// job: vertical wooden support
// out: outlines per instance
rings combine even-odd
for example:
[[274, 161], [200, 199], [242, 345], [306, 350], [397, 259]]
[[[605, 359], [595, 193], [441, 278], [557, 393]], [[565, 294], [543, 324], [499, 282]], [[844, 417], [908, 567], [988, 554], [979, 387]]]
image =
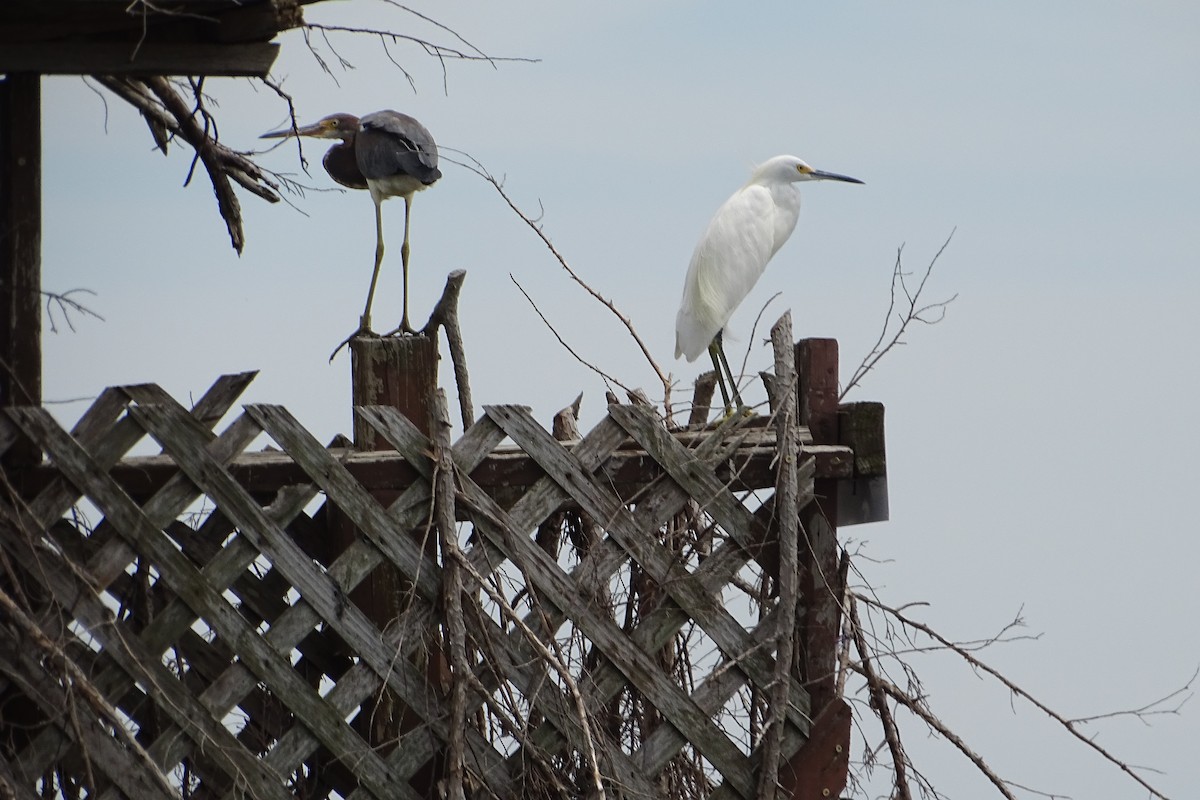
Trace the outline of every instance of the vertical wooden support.
[[[436, 386], [438, 354], [436, 340], [426, 336], [378, 337], [359, 336], [351, 340], [352, 400], [354, 406], [384, 405], [396, 408], [426, 435], [430, 434], [429, 399]], [[357, 449], [367, 451], [391, 448], [370, 427], [356, 417], [354, 421], [354, 442]]]
[[[41, 405], [41, 198], [40, 75], [27, 73], [12, 73], [0, 82], [0, 407]], [[40, 462], [40, 452], [28, 441], [14, 443], [4, 457], [4, 467], [19, 468]]]
[[[800, 641], [800, 671], [815, 711], [823, 709], [835, 696], [834, 668], [836, 664], [840, 619], [841, 586], [838, 578], [837, 507], [837, 481], [830, 478], [815, 481], [816, 501], [801, 512], [807, 546], [801, 544], [801, 595], [804, 599]], [[838, 440], [838, 341], [831, 339], [806, 339], [797, 343], [795, 352], [798, 378], [799, 418], [801, 424], [809, 427], [815, 444], [836, 444]]]
[[[431, 401], [436, 390], [438, 353], [436, 338], [423, 336], [357, 337], [350, 342], [353, 402], [355, 406], [384, 405], [396, 408], [427, 436], [431, 430]], [[351, 594], [351, 598], [381, 630], [405, 613], [413, 588], [394, 567], [384, 564], [374, 570]], [[393, 748], [399, 736], [416, 727], [417, 719], [386, 690], [375, 699], [371, 707], [364, 708], [354, 723], [371, 745], [385, 752]], [[438, 639], [421, 650], [420, 660], [432, 692], [442, 693], [450, 684], [448, 655]], [[435, 798], [444, 760], [440, 754], [412, 778], [413, 788], [422, 796]], [[356, 416], [354, 422], [355, 448], [364, 451], [390, 449], [383, 439]], [[357, 531], [337, 512], [331, 515], [333, 533], [338, 553], [354, 541]], [[415, 536], [424, 536], [424, 552], [431, 557], [436, 557], [438, 545], [436, 533], [431, 528], [410, 532]], [[396, 492], [374, 495], [386, 506], [395, 500]]]

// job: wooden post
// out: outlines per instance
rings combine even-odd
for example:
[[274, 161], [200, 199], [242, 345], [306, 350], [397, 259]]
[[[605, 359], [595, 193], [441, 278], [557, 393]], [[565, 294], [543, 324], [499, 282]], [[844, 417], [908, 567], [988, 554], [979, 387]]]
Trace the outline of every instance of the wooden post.
[[[815, 482], [816, 501], [800, 512], [807, 546], [802, 541], [800, 557], [803, 618], [800, 628], [800, 673], [811, 698], [811, 708], [817, 713], [835, 698], [835, 671], [840, 621], [841, 586], [838, 578], [837, 505], [837, 480], [820, 479]], [[806, 339], [797, 343], [795, 350], [798, 380], [799, 421], [810, 429], [814, 444], [836, 444], [838, 440], [838, 341], [831, 339]]]
[[[41, 207], [40, 76], [32, 73], [10, 73], [0, 84], [0, 407], [41, 405]], [[4, 458], [4, 467], [21, 469], [41, 461], [41, 452], [28, 441], [19, 441], [9, 449]]]
[[[395, 407], [427, 436], [431, 429], [431, 403], [437, 384], [437, 338], [420, 335], [397, 337], [356, 337], [350, 341], [353, 404], [357, 406], [384, 405]], [[381, 630], [404, 614], [413, 588], [395, 568], [383, 563], [352, 591], [351, 598]], [[417, 719], [385, 689], [370, 706], [364, 707], [354, 724], [370, 745], [385, 752], [393, 748], [398, 737], [417, 726]], [[431, 691], [443, 694], [450, 684], [448, 656], [438, 636], [419, 654]], [[426, 767], [416, 773], [410, 783], [421, 796], [436, 797], [436, 783], [441, 777], [444, 759], [440, 752]], [[392, 448], [356, 415], [354, 422], [355, 447], [366, 452]], [[332, 527], [338, 553], [355, 540], [358, 531], [339, 513], [332, 514]], [[436, 557], [438, 545], [436, 532], [432, 528], [410, 532], [415, 536], [428, 535], [422, 543], [427, 556]], [[397, 498], [397, 491], [375, 492], [376, 499], [386, 506]]]
[[[379, 337], [358, 336], [350, 341], [352, 379], [352, 402], [354, 406], [384, 405], [396, 408], [426, 435], [430, 434], [429, 405], [430, 394], [437, 384], [437, 366], [438, 356], [436, 340], [427, 336]], [[354, 418], [354, 442], [357, 449], [364, 451], [391, 449], [364, 421]]]

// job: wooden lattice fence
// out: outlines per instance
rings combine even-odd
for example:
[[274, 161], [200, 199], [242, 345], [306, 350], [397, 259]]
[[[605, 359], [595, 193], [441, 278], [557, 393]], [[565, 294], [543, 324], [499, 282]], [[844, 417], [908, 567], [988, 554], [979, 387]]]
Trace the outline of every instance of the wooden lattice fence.
[[[29, 439], [47, 455], [43, 467], [7, 478], [0, 509], [0, 792], [16, 797], [408, 798], [465, 795], [484, 797], [759, 797], [763, 780], [792, 765], [815, 730], [791, 635], [804, 615], [793, 580], [798, 512], [813, 501], [815, 480], [846, 476], [853, 454], [845, 447], [814, 445], [792, 415], [730, 419], [713, 431], [675, 435], [646, 407], [616, 406], [580, 441], [558, 442], [520, 406], [491, 406], [451, 447], [446, 423], [429, 439], [393, 408], [368, 406], [355, 411], [396, 452], [367, 454], [322, 446], [280, 405], [248, 405], [215, 434], [253, 375], [221, 377], [189, 412], [154, 385], [107, 389], [68, 433], [41, 407], [7, 409], [0, 419], [0, 452]], [[379, 625], [351, 600], [352, 591], [380, 567], [403, 576], [402, 614]], [[335, 517], [358, 531], [340, 552], [329, 535]], [[148, 435], [162, 455], [128, 456]], [[839, 743], [822, 756], [826, 763], [845, 759]]]

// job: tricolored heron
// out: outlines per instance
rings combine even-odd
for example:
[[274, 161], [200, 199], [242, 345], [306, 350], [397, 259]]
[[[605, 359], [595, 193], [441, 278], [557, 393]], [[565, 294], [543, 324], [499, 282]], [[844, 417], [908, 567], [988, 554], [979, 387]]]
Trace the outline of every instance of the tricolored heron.
[[727, 374], [738, 409], [744, 406], [723, 349], [722, 333], [730, 317], [757, 282], [769, 261], [788, 239], [796, 225], [800, 208], [800, 195], [794, 184], [801, 181], [834, 180], [862, 184], [858, 179], [814, 169], [799, 158], [782, 154], [766, 161], [754, 171], [749, 181], [719, 208], [695, 248], [686, 278], [681, 305], [677, 315], [675, 357], [684, 356], [691, 363], [707, 348], [712, 359], [727, 413], [733, 410], [725, 380]]
[[369, 190], [374, 203], [377, 238], [375, 264], [365, 308], [360, 321], [360, 331], [370, 331], [371, 309], [384, 251], [381, 211], [381, 202], [390, 197], [403, 197], [405, 201], [404, 241], [401, 250], [403, 273], [403, 313], [400, 330], [413, 333], [408, 315], [409, 239], [411, 204], [415, 193], [435, 183], [441, 176], [436, 145], [429, 131], [413, 117], [391, 110], [373, 112], [361, 118], [345, 113], [332, 114], [310, 125], [264, 133], [261, 138], [276, 138], [303, 136], [342, 140], [326, 153], [322, 163], [329, 175], [338, 183], [349, 188]]

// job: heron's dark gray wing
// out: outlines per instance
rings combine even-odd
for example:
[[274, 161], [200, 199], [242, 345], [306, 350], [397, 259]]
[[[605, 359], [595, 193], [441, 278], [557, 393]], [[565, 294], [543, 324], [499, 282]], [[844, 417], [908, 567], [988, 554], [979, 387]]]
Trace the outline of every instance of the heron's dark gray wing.
[[368, 189], [368, 184], [357, 163], [355, 147], [352, 142], [338, 144], [329, 149], [323, 159], [323, 164], [328, 174], [341, 185], [355, 189]]
[[413, 176], [427, 186], [441, 178], [436, 145], [429, 131], [413, 117], [389, 110], [372, 113], [362, 117], [355, 147], [358, 166], [364, 176], [371, 180], [403, 175]]

